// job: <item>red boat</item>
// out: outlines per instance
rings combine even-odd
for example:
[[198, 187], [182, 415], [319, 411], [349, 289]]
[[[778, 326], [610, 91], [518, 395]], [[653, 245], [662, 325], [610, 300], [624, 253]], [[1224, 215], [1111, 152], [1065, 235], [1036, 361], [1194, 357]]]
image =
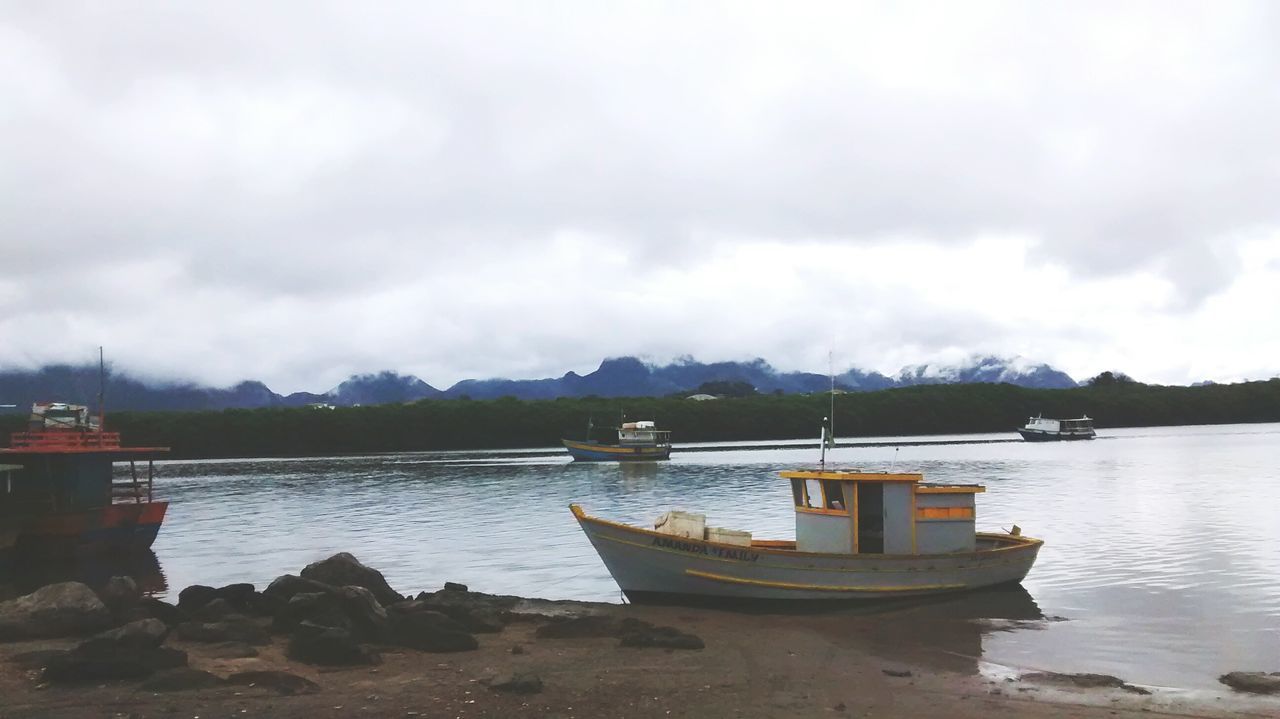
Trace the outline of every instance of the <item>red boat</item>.
[[[169, 503], [153, 499], [154, 460], [168, 451], [166, 447], [123, 447], [118, 433], [104, 431], [101, 417], [92, 417], [85, 406], [60, 403], [35, 403], [27, 431], [12, 434], [9, 448], [0, 449], [0, 464], [21, 466], [20, 470], [8, 472], [0, 496], [0, 528], [9, 527], [16, 535], [14, 550], [17, 555], [38, 554], [72, 555], [98, 552], [121, 553], [150, 548], [159, 530]], [[128, 462], [129, 476], [117, 480], [114, 465]]]

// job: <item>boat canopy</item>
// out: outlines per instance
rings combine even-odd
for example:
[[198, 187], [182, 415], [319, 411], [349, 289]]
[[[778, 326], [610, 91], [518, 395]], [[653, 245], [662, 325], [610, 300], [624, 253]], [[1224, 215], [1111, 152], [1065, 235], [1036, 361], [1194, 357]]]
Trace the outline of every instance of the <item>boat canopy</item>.
[[986, 491], [982, 485], [923, 483], [923, 474], [831, 471], [784, 471], [781, 476], [791, 480], [796, 520], [797, 550], [810, 552], [868, 554], [934, 554], [975, 551], [975, 495]]

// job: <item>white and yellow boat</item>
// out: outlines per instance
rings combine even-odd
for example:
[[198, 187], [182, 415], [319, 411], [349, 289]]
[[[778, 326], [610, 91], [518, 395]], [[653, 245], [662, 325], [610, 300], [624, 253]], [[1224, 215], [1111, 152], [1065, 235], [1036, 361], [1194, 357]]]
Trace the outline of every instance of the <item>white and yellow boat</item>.
[[791, 481], [797, 540], [761, 540], [744, 533], [705, 527], [703, 516], [677, 513], [679, 521], [662, 521], [660, 528], [648, 529], [591, 517], [576, 503], [570, 508], [618, 585], [631, 601], [682, 602], [694, 600], [863, 600], [938, 594], [1020, 582], [1030, 571], [1043, 541], [1021, 535], [1016, 527], [1006, 534], [975, 531], [975, 497], [986, 490], [981, 485], [924, 483], [922, 474], [821, 471], [782, 471], [781, 476]]

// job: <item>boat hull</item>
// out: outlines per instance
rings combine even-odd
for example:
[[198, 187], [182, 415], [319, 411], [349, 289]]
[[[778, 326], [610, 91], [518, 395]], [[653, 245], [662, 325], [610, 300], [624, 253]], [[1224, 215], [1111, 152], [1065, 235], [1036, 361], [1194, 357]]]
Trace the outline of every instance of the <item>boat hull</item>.
[[1034, 442], [1064, 441], [1089, 440], [1094, 439], [1096, 435], [1094, 431], [1090, 430], [1086, 433], [1073, 433], [1051, 432], [1019, 428], [1018, 431], [1024, 440]]
[[30, 517], [23, 521], [16, 543], [16, 552], [21, 555], [47, 555], [68, 556], [110, 553], [126, 553], [150, 549], [163, 522], [168, 502], [154, 502], [114, 504], [83, 511], [59, 513]]
[[1032, 538], [1000, 534], [977, 534], [979, 551], [936, 555], [865, 555], [804, 553], [780, 547], [787, 543], [754, 543], [750, 546], [738, 546], [678, 537], [587, 516], [576, 504], [571, 509], [616, 582], [631, 601], [640, 602], [685, 602], [689, 600], [824, 603], [926, 596], [1019, 582], [1030, 571], [1042, 542]]
[[575, 461], [608, 462], [660, 461], [669, 459], [671, 449], [670, 445], [606, 445], [593, 442], [583, 442], [564, 439], [563, 444]]

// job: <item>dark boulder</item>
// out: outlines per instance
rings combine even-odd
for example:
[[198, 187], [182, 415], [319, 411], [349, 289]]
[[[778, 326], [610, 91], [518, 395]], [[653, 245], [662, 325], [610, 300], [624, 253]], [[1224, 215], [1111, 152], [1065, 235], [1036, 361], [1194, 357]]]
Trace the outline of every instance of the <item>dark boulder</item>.
[[497, 676], [485, 682], [491, 690], [505, 693], [528, 694], [540, 693], [543, 688], [543, 682], [537, 674], [531, 673], [511, 673]]
[[0, 641], [26, 638], [70, 636], [98, 631], [111, 625], [112, 617], [107, 607], [89, 587], [79, 582], [66, 582], [44, 586], [32, 593], [0, 604]]
[[117, 615], [117, 620], [124, 623], [150, 618], [156, 619], [171, 627], [176, 625], [186, 620], [185, 615], [176, 606], [152, 597], [143, 597], [133, 606]]
[[145, 647], [157, 647], [161, 645], [169, 633], [169, 627], [162, 622], [153, 618], [148, 618], [135, 621], [101, 633], [93, 637], [89, 642], [109, 642], [124, 645], [131, 645]]
[[468, 586], [464, 584], [446, 581], [444, 585], [444, 591], [451, 591], [468, 592]]
[[[619, 637], [623, 631], [623, 623], [617, 619], [601, 615], [587, 615], [583, 616], [554, 619], [536, 629], [535, 636], [541, 639], [562, 639]], [[638, 628], [640, 623], [631, 619], [632, 627]]]
[[203, 585], [191, 585], [180, 591], [177, 604], [178, 608], [189, 615], [194, 615], [196, 611], [200, 609], [218, 597], [218, 589]]
[[309, 694], [319, 692], [320, 686], [306, 678], [282, 671], [267, 670], [233, 673], [225, 681], [229, 684], [254, 688], [270, 689], [282, 695]]
[[380, 641], [389, 636], [390, 622], [387, 611], [380, 605], [370, 590], [357, 586], [345, 586], [338, 589], [342, 609], [350, 624], [351, 630], [355, 636], [366, 641]]
[[347, 614], [347, 600], [336, 588], [332, 592], [314, 593], [295, 593], [276, 614], [272, 626], [275, 631], [286, 633], [292, 632], [302, 621], [318, 625], [350, 631], [353, 625]]
[[159, 670], [187, 666], [187, 655], [183, 651], [166, 647], [144, 647], [135, 645], [91, 640], [58, 657], [51, 658], [45, 666], [42, 676], [45, 681], [64, 682], [144, 678]]
[[230, 615], [241, 614], [231, 604], [221, 597], [217, 597], [201, 606], [189, 612], [190, 616], [197, 621], [206, 622], [211, 622], [220, 620]]
[[328, 584], [310, 579], [306, 579], [295, 575], [286, 574], [277, 578], [262, 592], [262, 596], [283, 602], [288, 602], [295, 595], [301, 593], [335, 593], [337, 588]]
[[351, 586], [359, 586], [370, 590], [380, 603], [385, 606], [403, 600], [402, 596], [391, 588], [380, 572], [364, 565], [349, 553], [338, 553], [324, 560], [310, 564], [300, 572], [302, 578], [315, 580], [334, 587]]
[[258, 595], [253, 584], [247, 583], [237, 583], [221, 587], [216, 590], [217, 597], [225, 601], [240, 613], [249, 613], [255, 611], [258, 606]]
[[138, 603], [142, 596], [141, 592], [135, 580], [127, 576], [113, 576], [105, 583], [97, 593], [99, 597], [109, 610], [116, 614], [127, 610], [133, 607]]
[[206, 671], [185, 667], [178, 667], [157, 672], [144, 681], [138, 688], [143, 691], [154, 692], [164, 692], [183, 691], [216, 687], [225, 683], [220, 678]]
[[360, 645], [354, 638], [349, 631], [302, 622], [291, 637], [285, 654], [291, 659], [311, 664], [327, 666], [344, 666], [377, 664], [381, 662], [380, 656], [375, 652]]
[[638, 648], [656, 648], [690, 650], [700, 650], [706, 647], [702, 639], [692, 634], [686, 633], [671, 627], [657, 626], [643, 626], [624, 629], [620, 636], [620, 646]]
[[395, 613], [392, 623], [392, 633], [388, 640], [392, 643], [426, 652], [454, 652], [476, 650], [479, 645], [475, 638], [470, 634], [457, 622], [444, 615], [437, 612], [423, 610], [409, 613]]
[[255, 645], [266, 645], [270, 643], [270, 632], [259, 622], [241, 615], [228, 615], [221, 620], [212, 622], [191, 621], [178, 625], [175, 629], [176, 636], [183, 640], [207, 643], [238, 642]]
[[1220, 682], [1236, 690], [1245, 692], [1263, 694], [1273, 694], [1280, 693], [1280, 672], [1273, 673], [1257, 672], [1244, 672], [1238, 671], [1225, 674], [1219, 677]]

